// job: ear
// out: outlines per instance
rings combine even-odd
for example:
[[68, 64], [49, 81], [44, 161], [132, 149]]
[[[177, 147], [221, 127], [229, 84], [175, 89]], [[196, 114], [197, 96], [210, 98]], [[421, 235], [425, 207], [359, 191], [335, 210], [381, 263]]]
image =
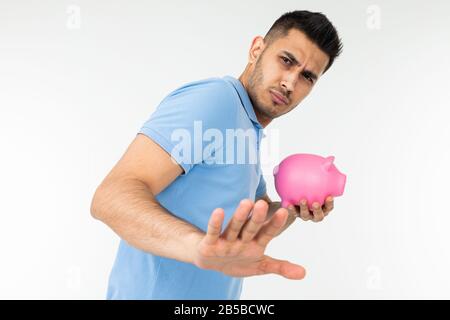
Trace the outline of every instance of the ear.
[[335, 158], [334, 156], [330, 156], [328, 157], [324, 160], [322, 164], [322, 168], [326, 171], [329, 171], [331, 167], [331, 165], [332, 165]]
[[265, 47], [265, 45], [264, 40], [262, 36], [257, 36], [253, 39], [251, 47], [249, 51], [249, 63], [255, 63], [263, 51]]

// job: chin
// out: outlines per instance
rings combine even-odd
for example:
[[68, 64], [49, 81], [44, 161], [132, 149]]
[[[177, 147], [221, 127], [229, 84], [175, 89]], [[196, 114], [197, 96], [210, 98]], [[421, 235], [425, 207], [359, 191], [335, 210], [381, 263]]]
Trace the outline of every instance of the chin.
[[263, 114], [272, 119], [274, 119], [278, 117], [283, 114], [277, 109], [277, 105], [273, 105], [265, 108], [264, 107]]
[[257, 105], [256, 109], [263, 115], [271, 119], [274, 119], [282, 115], [287, 111], [284, 109], [289, 107], [287, 106], [282, 106], [277, 104], [273, 102], [271, 98], [268, 98], [270, 99], [263, 101], [259, 101], [262, 103], [257, 103]]

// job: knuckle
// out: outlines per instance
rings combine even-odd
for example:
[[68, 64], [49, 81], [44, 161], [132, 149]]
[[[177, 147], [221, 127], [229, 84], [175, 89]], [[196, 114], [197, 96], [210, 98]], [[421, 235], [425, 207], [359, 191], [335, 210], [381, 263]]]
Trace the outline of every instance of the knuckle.
[[239, 224], [233, 224], [230, 226], [230, 230], [233, 232], [238, 233], [241, 229]]

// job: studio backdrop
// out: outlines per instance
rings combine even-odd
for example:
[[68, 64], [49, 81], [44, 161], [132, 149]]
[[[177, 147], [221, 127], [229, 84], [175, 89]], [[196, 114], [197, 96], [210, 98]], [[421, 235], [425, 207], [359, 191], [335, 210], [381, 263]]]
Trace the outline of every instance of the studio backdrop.
[[160, 1], [21, 1], [1, 0], [0, 8], [0, 299], [104, 299], [109, 275], [120, 238], [105, 225], [90, 216], [90, 203], [95, 189], [124, 152], [140, 128], [167, 94], [185, 83], [210, 77], [239, 76], [245, 67], [252, 38], [265, 33], [276, 18], [289, 10], [308, 10], [324, 13], [336, 27], [344, 45], [343, 52], [305, 100], [291, 113], [274, 121], [265, 131], [261, 155], [269, 197], [279, 201], [271, 171], [278, 161], [293, 153], [335, 155], [337, 167], [348, 176], [344, 195], [335, 199], [335, 208], [322, 223], [298, 221], [268, 247], [268, 254], [303, 265], [308, 270], [305, 280], [294, 281], [273, 275], [246, 278], [242, 294], [242, 299], [338, 299], [449, 298], [450, 240], [450, 146], [450, 90], [449, 86], [450, 54], [450, 3], [446, 1], [264, 1]]

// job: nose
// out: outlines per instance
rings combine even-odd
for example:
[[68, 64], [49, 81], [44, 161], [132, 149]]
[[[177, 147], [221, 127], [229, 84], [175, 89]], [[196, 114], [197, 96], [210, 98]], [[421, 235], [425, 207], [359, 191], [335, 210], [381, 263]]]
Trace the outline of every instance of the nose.
[[288, 74], [281, 82], [281, 86], [283, 89], [285, 96], [289, 96], [293, 91], [295, 86], [295, 76]]

